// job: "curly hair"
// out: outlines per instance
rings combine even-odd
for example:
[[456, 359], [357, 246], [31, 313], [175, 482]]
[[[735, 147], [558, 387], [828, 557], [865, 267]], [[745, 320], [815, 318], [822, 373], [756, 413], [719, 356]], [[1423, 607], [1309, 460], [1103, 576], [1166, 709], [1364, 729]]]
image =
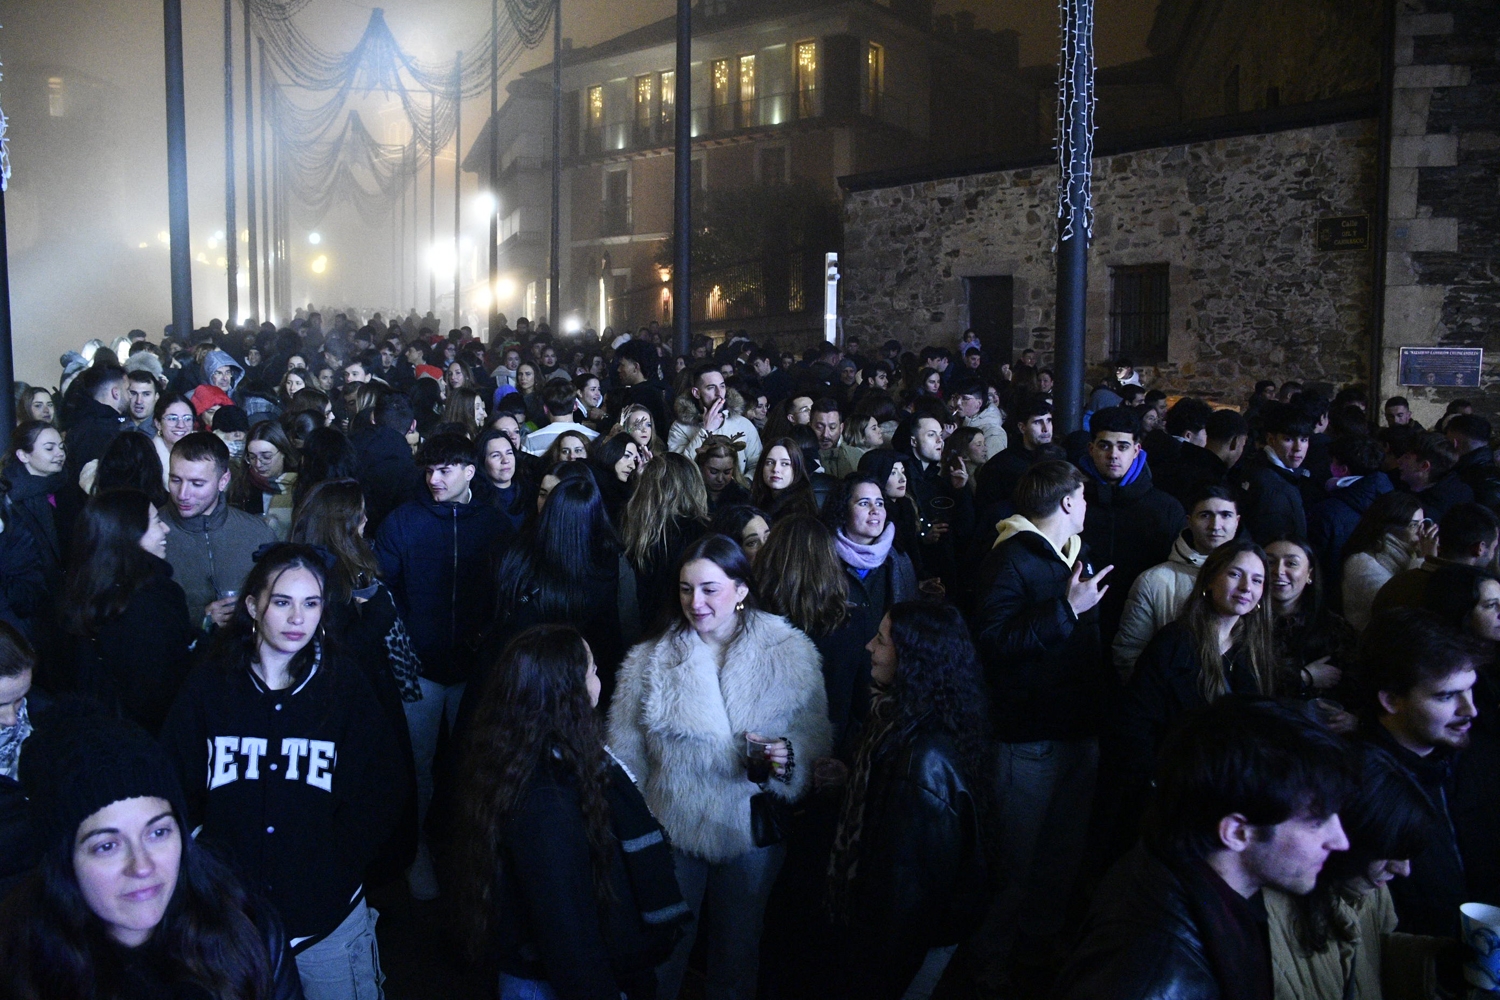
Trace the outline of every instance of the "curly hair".
[[598, 715], [592, 706], [585, 682], [591, 653], [581, 635], [570, 626], [540, 625], [518, 634], [499, 656], [484, 685], [463, 750], [464, 767], [456, 835], [457, 870], [465, 874], [458, 887], [457, 906], [466, 945], [476, 959], [488, 946], [499, 847], [508, 817], [522, 802], [535, 773], [551, 760], [576, 780], [588, 839], [595, 898], [602, 911], [612, 900], [608, 879], [614, 849], [605, 790], [608, 767]]
[[961, 771], [968, 779], [983, 821], [991, 817], [994, 760], [987, 716], [988, 699], [983, 689], [978, 655], [963, 617], [956, 607], [940, 602], [921, 600], [896, 603], [887, 613], [898, 666], [893, 687], [901, 718], [893, 731], [905, 732], [920, 721], [940, 728], [953, 739]]

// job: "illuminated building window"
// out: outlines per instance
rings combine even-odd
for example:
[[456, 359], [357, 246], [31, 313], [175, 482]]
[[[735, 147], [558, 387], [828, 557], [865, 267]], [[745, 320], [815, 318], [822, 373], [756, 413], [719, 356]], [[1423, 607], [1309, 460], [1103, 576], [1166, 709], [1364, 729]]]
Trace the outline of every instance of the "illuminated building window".
[[637, 125], [643, 128], [649, 128], [652, 122], [652, 105], [654, 86], [654, 79], [651, 74], [635, 77], [635, 118]]
[[660, 98], [660, 122], [665, 127], [673, 124], [675, 108], [675, 72], [667, 71], [659, 74], [658, 87]]
[[866, 91], [869, 113], [873, 116], [879, 116], [885, 87], [884, 72], [884, 47], [873, 42], [868, 45], [866, 63]]
[[727, 130], [733, 127], [733, 118], [731, 76], [731, 61], [726, 59], [712, 61], [711, 70], [711, 100], [713, 112], [713, 121], [715, 130]]
[[50, 77], [47, 82], [49, 116], [54, 117], [61, 117], [65, 115], [66, 109], [64, 82], [61, 77]]
[[795, 78], [798, 101], [797, 108], [799, 117], [813, 117], [816, 113], [817, 43], [813, 41], [803, 41], [796, 44]]
[[602, 128], [604, 121], [604, 103], [602, 86], [593, 86], [588, 89], [587, 96], [587, 102], [588, 128]]
[[756, 58], [753, 54], [739, 57], [739, 100], [746, 115], [754, 104], [756, 96]]

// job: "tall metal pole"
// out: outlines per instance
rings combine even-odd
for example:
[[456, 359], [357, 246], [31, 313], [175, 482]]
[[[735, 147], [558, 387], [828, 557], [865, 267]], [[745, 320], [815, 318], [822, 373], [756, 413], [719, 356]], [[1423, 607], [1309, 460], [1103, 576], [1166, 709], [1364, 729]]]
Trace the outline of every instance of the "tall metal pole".
[[432, 257], [432, 252], [436, 244], [436, 162], [437, 158], [436, 137], [436, 92], [430, 92], [430, 115], [428, 140], [429, 160], [429, 240], [428, 245], [429, 303], [429, 311], [437, 320], [436, 303], [436, 271]]
[[455, 156], [454, 177], [454, 217], [453, 240], [454, 263], [453, 280], [454, 328], [462, 327], [460, 298], [461, 288], [460, 261], [460, 210], [462, 141], [461, 115], [462, 105], [462, 49], [457, 54], [454, 73]]
[[1062, 43], [1059, 72], [1058, 125], [1057, 147], [1059, 159], [1055, 366], [1057, 373], [1057, 419], [1064, 434], [1081, 428], [1083, 414], [1088, 240], [1092, 229], [1091, 179], [1094, 97], [1093, 0], [1062, 0]]
[[260, 263], [263, 270], [262, 288], [264, 297], [263, 317], [269, 319], [277, 314], [273, 304], [272, 281], [271, 205], [270, 193], [269, 146], [267, 123], [269, 107], [268, 67], [263, 40], [257, 39], [260, 85], [261, 111], [260, 122], [260, 171], [262, 218], [262, 255]]
[[6, 180], [0, 175], [0, 387], [7, 393], [0, 401], [0, 448], [0, 454], [10, 455], [12, 434], [15, 426], [16, 409], [12, 402], [13, 397], [10, 393], [14, 380], [14, 364], [12, 346], [12, 323], [9, 292], [8, 251], [6, 231], [5, 196]]
[[193, 333], [190, 236], [182, 36], [181, 0], [163, 0], [164, 27], [169, 215], [169, 242], [171, 274], [172, 320], [175, 335], [183, 342], [187, 342]]
[[562, 46], [561, 25], [561, 0], [555, 0], [553, 42], [553, 97], [552, 120], [551, 209], [548, 314], [548, 323], [555, 336], [558, 330], [560, 302], [561, 213], [560, 202], [561, 192], [562, 126], [561, 122], [562, 102], [561, 69]]
[[406, 310], [401, 308], [400, 299], [406, 295], [406, 219], [409, 158], [409, 150], [403, 147], [402, 162], [402, 183], [399, 213], [399, 234], [397, 242], [397, 286], [396, 305], [402, 317]]
[[499, 250], [498, 246], [499, 194], [498, 166], [499, 160], [498, 112], [499, 0], [492, 0], [492, 30], [490, 76], [489, 157], [487, 183], [491, 198], [488, 234], [488, 283], [490, 306], [487, 321], [487, 340], [493, 343], [498, 329], [499, 302], [498, 295]]
[[692, 93], [691, 88], [691, 0], [677, 0], [677, 19], [676, 63], [674, 77], [674, 123], [675, 127], [674, 186], [674, 254], [672, 308], [675, 355], [685, 357], [689, 354], [690, 334], [691, 146]]
[[238, 321], [238, 292], [237, 288], [238, 266], [237, 246], [238, 242], [234, 123], [235, 119], [233, 56], [233, 19], [232, 0], [224, 0], [224, 108], [226, 225], [225, 229], [227, 289], [227, 312], [225, 330], [231, 329]]
[[250, 6], [248, 2], [244, 4], [243, 45], [245, 107], [247, 207], [248, 253], [248, 292], [251, 318], [264, 319], [265, 315], [261, 310], [259, 291], [259, 245], [257, 229], [256, 168], [254, 101], [254, 87]]

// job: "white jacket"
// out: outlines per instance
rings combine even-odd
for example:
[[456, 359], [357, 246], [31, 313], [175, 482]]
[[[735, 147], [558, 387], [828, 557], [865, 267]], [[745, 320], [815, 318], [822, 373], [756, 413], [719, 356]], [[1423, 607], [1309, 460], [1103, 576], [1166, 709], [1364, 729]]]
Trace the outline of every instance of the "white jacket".
[[1113, 661], [1123, 675], [1128, 675], [1148, 643], [1160, 629], [1178, 617], [1195, 584], [1199, 569], [1208, 557], [1197, 552], [1185, 531], [1174, 542], [1168, 560], [1150, 568], [1139, 575], [1129, 590], [1113, 645]]
[[[752, 479], [762, 452], [762, 444], [758, 430], [750, 420], [743, 416], [743, 401], [737, 392], [730, 390], [726, 397], [723, 425], [715, 434], [744, 442], [743, 450], [738, 450], [739, 472]], [[710, 435], [703, 426], [702, 417], [693, 398], [689, 394], [678, 395], [674, 403], [677, 418], [670, 428], [667, 444], [669, 450], [695, 461], [698, 450]]]
[[994, 457], [1006, 449], [1008, 445], [1008, 435], [1004, 429], [1002, 414], [995, 406], [988, 404], [978, 413], [972, 417], [965, 418], [964, 425], [980, 429], [984, 436], [986, 444], [986, 460]]
[[755, 848], [750, 827], [750, 798], [760, 790], [746, 777], [745, 732], [789, 739], [796, 762], [789, 785], [773, 778], [766, 788], [791, 801], [811, 787], [812, 763], [830, 752], [832, 738], [819, 653], [810, 638], [780, 617], [749, 609], [739, 635], [725, 647], [721, 667], [713, 649], [690, 629], [674, 630], [631, 648], [620, 670], [609, 717], [609, 746], [633, 775], [647, 803], [677, 848], [714, 863], [728, 860]]
[[1344, 561], [1342, 585], [1343, 616], [1356, 630], [1362, 631], [1369, 625], [1374, 598], [1381, 587], [1393, 576], [1402, 570], [1419, 567], [1424, 562], [1419, 552], [1415, 551], [1404, 541], [1386, 533], [1379, 550], [1373, 553], [1363, 552], [1353, 554]]

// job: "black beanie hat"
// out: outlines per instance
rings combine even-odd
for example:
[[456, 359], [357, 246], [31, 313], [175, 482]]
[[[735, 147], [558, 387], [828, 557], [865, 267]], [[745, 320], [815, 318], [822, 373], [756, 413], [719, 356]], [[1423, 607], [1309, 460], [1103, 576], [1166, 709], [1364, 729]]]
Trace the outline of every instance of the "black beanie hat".
[[186, 821], [183, 792], [171, 758], [141, 727], [132, 722], [111, 717], [88, 703], [73, 701], [60, 704], [48, 714], [48, 725], [39, 728], [26, 743], [18, 775], [31, 806], [36, 847], [45, 852], [64, 842], [71, 848], [80, 823], [91, 815], [114, 802], [137, 797], [158, 797], [169, 802], [184, 828]]

